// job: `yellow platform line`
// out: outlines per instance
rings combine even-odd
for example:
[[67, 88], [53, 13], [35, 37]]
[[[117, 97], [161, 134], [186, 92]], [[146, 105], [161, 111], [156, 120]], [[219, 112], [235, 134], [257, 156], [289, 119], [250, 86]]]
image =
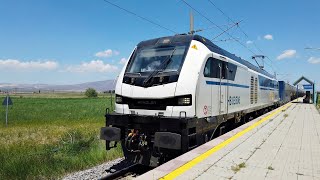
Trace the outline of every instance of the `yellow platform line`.
[[279, 108], [267, 116], [256, 122], [242, 131], [239, 132], [225, 141], [221, 143], [209, 150], [190, 161], [178, 168], [166, 175], [159, 179], [165, 180], [172, 179], [173, 179], [177, 177], [193, 167], [194, 166], [196, 165], [207, 158], [214, 153], [218, 151], [237, 139], [246, 133], [250, 131], [261, 124], [274, 116], [278, 114], [283, 110], [287, 109], [288, 107], [292, 105], [292, 103], [289, 103]]

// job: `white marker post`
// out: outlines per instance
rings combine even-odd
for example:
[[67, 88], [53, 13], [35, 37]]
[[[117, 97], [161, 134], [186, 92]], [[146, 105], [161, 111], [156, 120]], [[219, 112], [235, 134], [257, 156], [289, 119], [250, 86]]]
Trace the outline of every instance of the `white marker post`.
[[7, 107], [5, 107], [6, 109], [6, 128], [8, 124], [8, 109], [9, 105], [13, 105], [13, 103], [10, 97], [9, 98], [9, 93], [8, 93], [4, 100], [2, 104], [2, 105]]
[[6, 101], [7, 99], [6, 106], [6, 126], [7, 128], [8, 118], [8, 114], [9, 100], [9, 96], [7, 93], [7, 97]]

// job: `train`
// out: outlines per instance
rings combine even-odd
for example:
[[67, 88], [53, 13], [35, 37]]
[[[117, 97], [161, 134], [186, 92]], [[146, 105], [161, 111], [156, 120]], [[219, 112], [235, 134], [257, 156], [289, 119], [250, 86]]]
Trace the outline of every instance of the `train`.
[[298, 87], [294, 87], [294, 86], [289, 84], [284, 81], [279, 81], [279, 93], [280, 103], [283, 104], [293, 100], [299, 97], [302, 97], [306, 95], [306, 93], [301, 89], [296, 88]]
[[106, 125], [100, 129], [100, 138], [106, 142], [106, 150], [114, 149], [120, 141], [125, 158], [129, 161], [151, 167], [155, 167], [169, 160], [211, 140], [218, 135], [224, 134], [226, 124], [239, 124], [247, 122], [250, 117], [255, 117], [282, 105], [297, 97], [296, 89], [287, 83], [277, 80], [275, 76], [239, 57], [221, 48], [204, 37], [192, 34], [177, 35], [157, 38], [140, 42], [134, 49], [118, 78], [115, 89], [115, 109], [112, 113], [107, 108], [106, 119]]

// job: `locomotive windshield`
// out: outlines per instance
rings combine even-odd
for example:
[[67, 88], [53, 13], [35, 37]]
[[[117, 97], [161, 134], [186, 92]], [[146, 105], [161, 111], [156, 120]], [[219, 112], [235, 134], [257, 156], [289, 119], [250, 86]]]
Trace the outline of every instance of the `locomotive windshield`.
[[[169, 46], [165, 47], [145, 48], [136, 51], [136, 52], [132, 58], [132, 59], [126, 72], [129, 73], [140, 73], [157, 71], [162, 68], [164, 70], [161, 72], [166, 72], [179, 71], [183, 63], [183, 60], [186, 49], [186, 46]], [[163, 67], [163, 63], [169, 59], [171, 57], [170, 61]]]

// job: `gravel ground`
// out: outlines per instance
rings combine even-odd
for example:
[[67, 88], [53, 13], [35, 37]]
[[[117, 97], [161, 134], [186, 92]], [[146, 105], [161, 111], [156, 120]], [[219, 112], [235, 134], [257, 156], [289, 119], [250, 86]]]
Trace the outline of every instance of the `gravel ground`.
[[115, 167], [115, 169], [123, 168], [128, 164], [124, 163], [124, 158], [119, 158], [112, 161], [107, 162], [103, 164], [81, 171], [70, 174], [62, 178], [64, 180], [87, 180], [98, 179], [105, 176], [109, 174], [109, 173], [104, 170], [111, 168], [109, 167]]

